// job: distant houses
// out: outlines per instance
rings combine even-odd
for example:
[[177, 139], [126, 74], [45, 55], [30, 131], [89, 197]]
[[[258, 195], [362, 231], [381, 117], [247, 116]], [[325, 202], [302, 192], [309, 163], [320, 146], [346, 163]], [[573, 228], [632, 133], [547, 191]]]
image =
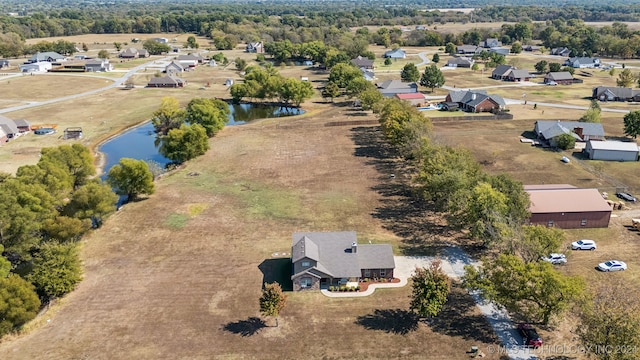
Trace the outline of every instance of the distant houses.
[[512, 66], [508, 65], [498, 65], [492, 73], [491, 78], [498, 80], [510, 81], [514, 82], [529, 81], [533, 77], [528, 70], [518, 69]]
[[564, 47], [559, 47], [555, 48], [552, 48], [550, 52], [550, 55], [562, 56], [567, 57], [571, 54], [571, 52], [568, 48]]
[[46, 72], [51, 69], [53, 67], [51, 62], [43, 61], [39, 61], [41, 62], [27, 63], [19, 65], [20, 71], [24, 73], [37, 73]]
[[460, 56], [462, 57], [455, 57], [453, 58], [448, 60], [446, 65], [447, 67], [462, 68], [470, 68], [473, 66], [474, 62], [475, 61], [471, 58], [465, 57]]
[[125, 59], [144, 58], [149, 57], [149, 52], [145, 49], [127, 48], [118, 55], [121, 58]]
[[8, 141], [13, 138], [17, 137], [31, 130], [31, 124], [26, 120], [22, 119], [18, 119], [14, 120], [1, 115], [0, 116], [0, 142], [4, 142]]
[[402, 59], [406, 58], [406, 53], [404, 50], [400, 49], [393, 49], [395, 50], [391, 50], [384, 53], [383, 57], [385, 58], [398, 59]]
[[543, 82], [546, 84], [553, 84], [570, 85], [574, 83], [581, 83], [584, 81], [580, 79], [575, 79], [571, 73], [567, 72], [550, 72], [545, 75]]
[[264, 53], [264, 46], [262, 42], [251, 42], [247, 44], [245, 48], [245, 52], [252, 53]]
[[448, 93], [443, 104], [443, 109], [447, 110], [460, 109], [467, 112], [479, 113], [482, 112], [494, 112], [506, 109], [506, 104], [503, 98], [498, 95], [490, 95], [482, 90], [471, 91], [473, 90], [460, 90], [458, 91], [453, 91]]
[[395, 97], [408, 103], [414, 106], [420, 106], [425, 104], [426, 100], [426, 98], [424, 94], [418, 92], [416, 93], [401, 93], [395, 94]]
[[27, 63], [49, 62], [50, 63], [58, 62], [66, 60], [64, 56], [56, 52], [38, 52], [30, 57], [27, 61]]
[[600, 86], [593, 89], [592, 94], [592, 99], [596, 99], [600, 101], [640, 101], [640, 90], [635, 90], [631, 88], [611, 87]]
[[558, 137], [564, 134], [568, 134], [574, 137], [577, 141], [581, 141], [585, 142], [590, 140], [603, 141], [605, 140], [605, 134], [604, 129], [601, 123], [591, 123], [572, 121], [546, 121], [540, 120], [535, 122], [534, 131], [539, 139], [548, 142], [550, 146], [556, 146]]
[[151, 78], [146, 87], [165, 88], [180, 88], [186, 86], [186, 81], [178, 77], [174, 76], [166, 76], [162, 77], [155, 77]]
[[418, 85], [414, 82], [407, 83], [399, 80], [387, 80], [375, 84], [381, 94], [386, 97], [392, 97], [397, 94], [416, 93], [418, 92]]
[[374, 60], [369, 59], [361, 56], [358, 56], [358, 57], [351, 60], [351, 63], [357, 67], [361, 69], [369, 70], [373, 70], [374, 68]]
[[573, 68], [596, 68], [600, 67], [601, 63], [599, 58], [583, 57], [571, 57], [564, 62], [564, 66], [569, 66]]

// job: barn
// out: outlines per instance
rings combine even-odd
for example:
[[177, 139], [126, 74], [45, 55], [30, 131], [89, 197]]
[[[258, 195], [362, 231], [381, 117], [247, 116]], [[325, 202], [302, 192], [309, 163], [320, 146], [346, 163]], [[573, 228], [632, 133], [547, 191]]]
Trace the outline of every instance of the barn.
[[588, 141], [584, 149], [584, 153], [588, 155], [589, 159], [594, 160], [619, 161], [638, 161], [639, 149], [636, 142], [606, 141]]
[[541, 225], [566, 229], [589, 228], [604, 228], [608, 227], [612, 209], [597, 189], [590, 189], [578, 188], [564, 184], [557, 185], [553, 184], [544, 185], [525, 185], [524, 190], [530, 195], [530, 215], [529, 223], [535, 225]]

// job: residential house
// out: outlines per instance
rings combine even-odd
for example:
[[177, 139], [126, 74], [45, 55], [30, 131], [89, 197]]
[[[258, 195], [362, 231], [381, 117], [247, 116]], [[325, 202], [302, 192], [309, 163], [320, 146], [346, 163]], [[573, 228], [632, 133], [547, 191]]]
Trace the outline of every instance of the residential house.
[[145, 58], [149, 56], [149, 52], [145, 49], [127, 48], [118, 55], [121, 58], [129, 59], [134, 58]]
[[507, 75], [507, 79], [508, 81], [517, 82], [528, 81], [530, 80], [532, 76], [528, 70], [518, 69], [512, 69], [512, 71]]
[[506, 56], [510, 54], [510, 49], [506, 48], [498, 47], [492, 47], [489, 49], [489, 53], [494, 53]]
[[601, 63], [599, 58], [583, 57], [571, 57], [565, 61], [564, 66], [570, 66], [574, 68], [596, 68], [600, 67]]
[[416, 93], [403, 93], [395, 94], [395, 97], [408, 103], [415, 106], [420, 106], [425, 105], [426, 101], [427, 102], [424, 94], [418, 92]]
[[113, 67], [111, 63], [110, 63], [108, 59], [91, 59], [86, 61], [85, 66], [85, 70], [88, 72], [105, 72], [112, 71]]
[[456, 47], [456, 54], [473, 55], [479, 53], [482, 49], [483, 48], [473, 45], [461, 45]]
[[571, 52], [568, 48], [564, 47], [559, 47], [555, 48], [552, 48], [550, 52], [550, 55], [553, 55], [567, 57], [569, 56]]
[[592, 94], [592, 99], [596, 99], [602, 101], [640, 101], [640, 90], [635, 90], [631, 88], [612, 87], [600, 86], [593, 89]]
[[262, 42], [251, 42], [247, 44], [245, 48], [245, 51], [251, 53], [264, 53], [264, 47]]
[[41, 62], [29, 63], [27, 63], [19, 65], [20, 71], [24, 73], [28, 73], [45, 72], [52, 69], [52, 62], [42, 61]]
[[15, 119], [17, 120], [13, 120], [13, 121], [16, 125], [20, 133], [25, 133], [31, 131], [31, 127], [30, 122], [24, 119]]
[[469, 68], [473, 66], [474, 62], [475, 61], [471, 58], [465, 57], [455, 57], [448, 60], [446, 66], [448, 67], [452, 67]]
[[181, 55], [177, 56], [176, 61], [184, 68], [194, 68], [199, 64], [202, 57], [193, 55], [192, 54], [189, 54], [185, 55]]
[[361, 70], [366, 81], [373, 81], [376, 79], [377, 79], [374, 72], [369, 70], [366, 70], [361, 68], [360, 70]]
[[356, 287], [360, 279], [393, 279], [395, 266], [392, 248], [390, 244], [358, 244], [355, 232], [306, 232], [294, 233], [292, 237], [292, 249], [291, 254], [293, 291], [326, 289], [330, 286], [348, 285], [351, 281]]
[[492, 72], [491, 77], [492, 79], [501, 80], [506, 80], [510, 72], [514, 69], [516, 68], [512, 67], [514, 66], [501, 64], [496, 66], [496, 67]]
[[0, 69], [7, 67], [11, 66], [10, 65], [9, 60], [0, 60]]
[[5, 141], [7, 141], [12, 138], [19, 136], [21, 132], [17, 125], [15, 121], [0, 115], [0, 129], [2, 129], [2, 133]]
[[[444, 103], [457, 103], [460, 109], [467, 112], [479, 113], [480, 112], [489, 112], [503, 110], [506, 108], [506, 103], [502, 97], [498, 95], [488, 95], [485, 91], [479, 90], [476, 91], [468, 90], [451, 91], [445, 98]], [[451, 107], [447, 106], [447, 110]]]
[[534, 131], [539, 139], [546, 141], [552, 146], [556, 146], [557, 142], [557, 137], [563, 134], [568, 134], [574, 137], [578, 141], [585, 142], [591, 140], [601, 141], [605, 140], [605, 134], [604, 129], [601, 123], [592, 123], [572, 121], [547, 121], [539, 120], [535, 122]]
[[155, 77], [151, 78], [151, 79], [147, 85], [147, 87], [166, 88], [177, 88], [186, 86], [186, 81], [178, 77], [172, 76], [165, 76], [163, 77]]
[[418, 93], [418, 85], [414, 82], [409, 83], [398, 80], [387, 80], [375, 84], [378, 89], [383, 96], [388, 97], [392, 97], [396, 94], [405, 93]]
[[496, 38], [487, 38], [485, 41], [481, 42], [480, 42], [479, 46], [483, 48], [492, 48], [501, 47], [503, 43]]
[[529, 210], [531, 214], [529, 223], [533, 225], [543, 225], [549, 227], [556, 227], [564, 229], [591, 228], [607, 228], [609, 223], [612, 209], [597, 189], [587, 189], [572, 187], [565, 185], [555, 185], [547, 184], [542, 186], [536, 185], [525, 185], [524, 190], [529, 194], [530, 202]]
[[546, 74], [543, 81], [545, 84], [556, 83], [556, 84], [569, 85], [573, 84], [575, 82], [583, 82], [579, 79], [574, 79], [570, 72], [550, 72]]
[[391, 50], [384, 53], [383, 57], [386, 58], [398, 59], [402, 59], [406, 58], [406, 53], [404, 50], [400, 49], [393, 49], [395, 50]]
[[51, 63], [63, 61], [66, 60], [64, 56], [56, 52], [38, 52], [29, 58], [27, 62], [28, 63], [48, 62]]
[[150, 40], [156, 41], [156, 42], [164, 44], [166, 44], [170, 41], [166, 38], [162, 37], [157, 37], [159, 38], [151, 38]]
[[171, 76], [172, 75], [183, 73], [185, 71], [185, 67], [180, 63], [175, 61], [173, 61], [167, 65], [164, 72]]
[[540, 46], [528, 45], [527, 45], [523, 47], [523, 50], [526, 51], [531, 52], [535, 51], [539, 51], [541, 48]]
[[586, 145], [583, 151], [590, 159], [595, 160], [618, 161], [638, 161], [639, 151], [638, 144], [634, 141], [630, 142], [612, 141], [593, 141], [589, 140]]
[[357, 67], [361, 69], [372, 70], [374, 69], [374, 60], [373, 60], [359, 56], [358, 57], [351, 60], [351, 63], [355, 65]]

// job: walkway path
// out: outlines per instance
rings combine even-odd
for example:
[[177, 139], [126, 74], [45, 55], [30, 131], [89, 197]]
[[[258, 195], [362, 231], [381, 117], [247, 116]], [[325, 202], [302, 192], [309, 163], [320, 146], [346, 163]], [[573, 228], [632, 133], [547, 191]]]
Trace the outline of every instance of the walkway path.
[[[452, 246], [445, 250], [443, 256], [437, 257], [399, 256], [394, 257], [396, 267], [394, 271], [394, 276], [400, 279], [399, 283], [376, 284], [370, 285], [367, 291], [355, 293], [339, 293], [320, 290], [325, 295], [331, 297], [348, 297], [367, 296], [372, 294], [376, 288], [400, 287], [404, 286], [416, 267], [428, 267], [435, 259], [440, 259], [442, 270], [453, 279], [459, 280], [464, 274], [464, 265], [479, 266], [478, 262], [473, 260], [460, 248]], [[523, 346], [521, 337], [506, 311], [491, 303], [485, 302], [478, 293], [472, 291], [471, 295], [476, 302], [478, 307], [500, 340], [503, 347], [499, 350], [513, 360], [532, 360], [537, 358], [531, 350]], [[498, 351], [497, 347], [480, 350], [486, 353], [493, 353]]]
[[417, 54], [422, 60], [422, 62], [417, 64], [416, 63], [416, 68], [417, 67], [429, 64], [431, 62], [427, 57], [427, 52], [421, 52]]

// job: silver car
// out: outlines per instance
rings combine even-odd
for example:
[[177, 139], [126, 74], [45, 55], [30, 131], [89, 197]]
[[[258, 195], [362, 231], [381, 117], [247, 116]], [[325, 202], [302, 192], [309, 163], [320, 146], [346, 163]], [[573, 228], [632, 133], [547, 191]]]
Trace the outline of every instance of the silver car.
[[542, 260], [549, 262], [555, 265], [566, 264], [567, 262], [566, 256], [563, 254], [553, 253], [546, 257], [542, 257]]
[[583, 239], [575, 242], [572, 242], [571, 247], [574, 250], [594, 250], [598, 247], [597, 246], [594, 240]]

